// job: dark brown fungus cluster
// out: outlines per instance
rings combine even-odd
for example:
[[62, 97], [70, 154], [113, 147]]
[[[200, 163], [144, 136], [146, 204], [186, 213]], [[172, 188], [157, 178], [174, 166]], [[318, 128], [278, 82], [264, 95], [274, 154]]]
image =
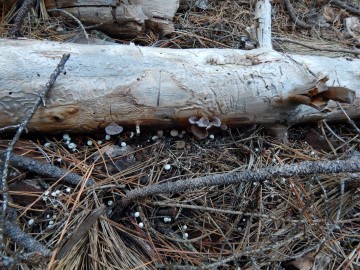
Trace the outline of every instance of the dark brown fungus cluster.
[[193, 135], [195, 139], [200, 140], [205, 139], [208, 135], [209, 134], [208, 130], [212, 128], [219, 128], [223, 130], [226, 130], [226, 126], [221, 124], [221, 120], [217, 117], [213, 116], [209, 118], [205, 117], [204, 116], [199, 119], [198, 117], [193, 116], [188, 119], [188, 121], [191, 125], [191, 126], [190, 130]]

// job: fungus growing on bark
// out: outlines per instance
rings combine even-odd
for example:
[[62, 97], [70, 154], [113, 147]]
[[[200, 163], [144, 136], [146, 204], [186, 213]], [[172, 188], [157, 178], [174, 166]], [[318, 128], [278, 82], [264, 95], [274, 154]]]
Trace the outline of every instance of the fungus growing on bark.
[[208, 135], [208, 129], [213, 128], [211, 127], [221, 128], [222, 126], [221, 121], [218, 117], [214, 116], [208, 118], [204, 116], [199, 119], [197, 117], [193, 116], [188, 119], [188, 120], [191, 125], [191, 132], [194, 136], [196, 139], [201, 140], [207, 137]]

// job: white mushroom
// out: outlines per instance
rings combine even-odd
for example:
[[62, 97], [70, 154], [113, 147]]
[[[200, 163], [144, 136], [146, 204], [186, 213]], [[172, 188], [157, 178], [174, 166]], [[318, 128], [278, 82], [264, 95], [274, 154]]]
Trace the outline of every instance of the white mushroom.
[[173, 129], [173, 130], [170, 131], [170, 135], [173, 137], [177, 137], [179, 134], [178, 130]]
[[140, 134], [140, 124], [138, 123], [136, 123], [136, 128], [135, 126], [136, 134], [138, 137]]

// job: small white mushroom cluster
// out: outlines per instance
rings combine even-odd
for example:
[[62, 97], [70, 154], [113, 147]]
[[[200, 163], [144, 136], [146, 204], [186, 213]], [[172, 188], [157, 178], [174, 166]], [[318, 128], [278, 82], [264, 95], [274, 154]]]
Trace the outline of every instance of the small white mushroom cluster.
[[[134, 215], [134, 216], [137, 220], [140, 216], [140, 212], [135, 212]], [[138, 224], [139, 228], [144, 228], [144, 223], [143, 222], [139, 222]]]
[[164, 219], [164, 223], [169, 223], [173, 220], [169, 217], [164, 217], [163, 221]]
[[51, 147], [51, 143], [50, 142], [46, 142], [45, 144], [44, 142], [44, 147], [49, 148]]
[[[215, 116], [209, 117], [209, 118], [204, 116], [199, 119], [199, 118], [194, 116], [187, 119], [191, 126], [190, 129], [195, 139], [200, 140], [202, 140], [208, 137], [209, 133], [209, 129], [215, 128], [219, 128], [222, 130], [226, 130], [227, 126], [222, 124], [220, 119], [219, 118]], [[211, 139], [215, 138], [212, 134]]]
[[[65, 199], [67, 198], [66, 194], [70, 196], [72, 189], [69, 187], [65, 187], [61, 190], [62, 189], [47, 189], [43, 194], [41, 198], [46, 203], [47, 209], [53, 209], [54, 212], [60, 210], [57, 210], [59, 207], [63, 209], [59, 212], [62, 213], [67, 212], [67, 209], [63, 202], [64, 197]], [[47, 214], [44, 218], [46, 219], [42, 220], [47, 222], [47, 228], [50, 229], [54, 228], [56, 224], [56, 219], [58, 218], [57, 214], [52, 214], [54, 215]], [[31, 226], [34, 224], [35, 220], [31, 219], [28, 221], [28, 225]]]
[[35, 223], [35, 220], [34, 219], [30, 219], [28, 222], [28, 225], [31, 226]]
[[75, 143], [71, 142], [71, 136], [70, 138], [69, 134], [65, 133], [64, 135], [63, 133], [63, 138], [65, 143], [66, 143], [68, 148], [74, 152], [78, 151], [77, 150], [77, 145]]
[[50, 190], [46, 190], [44, 193], [43, 197], [42, 195], [42, 200], [46, 202], [47, 200], [51, 200], [51, 196], [52, 198], [56, 198], [56, 197], [61, 195], [63, 193], [59, 190], [52, 191]]
[[188, 227], [187, 226], [186, 224], [182, 226], [183, 236], [184, 239], [187, 239], [189, 235], [188, 234], [186, 231]]

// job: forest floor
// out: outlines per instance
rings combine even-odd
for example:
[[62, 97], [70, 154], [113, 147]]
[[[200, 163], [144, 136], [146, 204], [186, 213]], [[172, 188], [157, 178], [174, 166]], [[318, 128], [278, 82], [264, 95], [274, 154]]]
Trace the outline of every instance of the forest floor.
[[[28, 170], [11, 167], [8, 181], [11, 200], [8, 220], [20, 225], [23, 233], [51, 252], [46, 259], [39, 255], [39, 250], [26, 250], [11, 238], [6, 238], [3, 254], [18, 259], [16, 269], [176, 269], [360, 269], [360, 177], [358, 173], [320, 174], [286, 177], [271, 177], [257, 181], [243, 181], [236, 184], [189, 188], [184, 192], [164, 192], [129, 203], [119, 211], [119, 202], [129, 191], [161, 183], [201, 179], [218, 174], [231, 175], [248, 170], [260, 173], [262, 168], [300, 164], [304, 161], [330, 161], [338, 159], [358, 159], [360, 154], [359, 135], [356, 123], [329, 123], [323, 121], [289, 128], [287, 138], [269, 137], [265, 127], [255, 125], [236, 128], [225, 128], [211, 131], [205, 140], [197, 140], [186, 130], [179, 129], [169, 130], [156, 129], [142, 130], [139, 136], [135, 130], [124, 130], [120, 135], [106, 136], [105, 130], [95, 134], [23, 135], [16, 145], [13, 153], [30, 158], [42, 164], [50, 164], [81, 176], [76, 185]], [[360, 16], [359, 1], [342, 1], [347, 6], [339, 6], [336, 1], [293, 1], [293, 10], [286, 6], [287, 1], [273, 0], [273, 47], [280, 52], [291, 54], [313, 54], [334, 57], [358, 57], [341, 50], [360, 47], [360, 25], [345, 25], [345, 19], [352, 17], [358, 20]], [[256, 46], [245, 30], [253, 24], [256, 1], [210, 1], [183, 1], [174, 19], [175, 32], [167, 37], [148, 29], [141, 37], [129, 39], [109, 36], [109, 40], [122, 44], [134, 43], [139, 45], [166, 48], [222, 48], [250, 49]], [[43, 1], [37, 1], [24, 23], [22, 29], [24, 37], [45, 40], [67, 41], [82, 33], [77, 24], [64, 23], [60, 18], [51, 18], [46, 12]], [[0, 36], [6, 38], [19, 8], [15, 1], [0, 1], [2, 5]], [[5, 150], [11, 135], [0, 136], [0, 148]], [[290, 14], [295, 12], [297, 20], [293, 21]], [[98, 33], [89, 30], [89, 34], [97, 37]], [[13, 254], [28, 254], [26, 258]]]

